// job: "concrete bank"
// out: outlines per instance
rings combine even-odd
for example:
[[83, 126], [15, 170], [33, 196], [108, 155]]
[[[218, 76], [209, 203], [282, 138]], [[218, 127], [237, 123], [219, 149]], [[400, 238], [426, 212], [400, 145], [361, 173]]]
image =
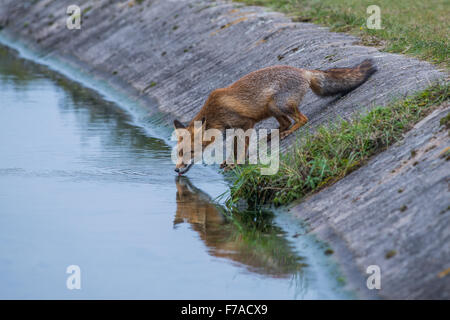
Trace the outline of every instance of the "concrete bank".
[[[132, 1], [76, 1], [82, 10], [82, 30], [70, 30], [66, 29], [67, 7], [75, 3], [71, 0], [47, 0], [24, 2], [12, 0], [2, 0], [0, 7], [0, 25], [4, 33], [19, 39], [42, 52], [78, 67], [147, 103], [149, 112], [162, 114], [161, 123], [169, 125], [174, 116], [187, 123], [199, 109], [212, 89], [226, 86], [247, 73], [265, 66], [283, 64], [313, 69], [354, 65], [366, 58], [373, 58], [379, 70], [368, 82], [344, 97], [321, 99], [309, 92], [301, 109], [310, 119], [309, 127], [314, 127], [340, 116], [345, 117], [376, 105], [384, 105], [394, 99], [424, 88], [444, 75], [428, 63], [403, 56], [381, 52], [375, 48], [360, 46], [357, 38], [345, 34], [331, 33], [326, 28], [306, 23], [294, 23], [283, 15], [255, 7], [247, 7], [227, 1], [186, 0], [182, 1], [156, 0]], [[448, 181], [448, 163], [438, 158], [433, 167], [423, 166], [423, 175], [428, 179], [426, 183], [416, 178], [415, 173], [421, 166], [415, 166], [409, 175], [398, 175], [395, 185], [382, 184], [384, 193], [361, 191], [373, 208], [369, 209], [358, 204], [350, 194], [346, 203], [343, 199], [346, 195], [337, 184], [306, 201], [293, 210], [301, 217], [310, 220], [312, 228], [331, 244], [340, 242], [347, 254], [334, 254], [341, 264], [354, 267], [364, 276], [365, 267], [368, 263], [381, 265], [384, 279], [380, 296], [388, 298], [427, 297], [447, 297], [449, 276], [438, 277], [437, 273], [450, 267], [444, 265], [448, 260], [448, 211], [440, 215], [440, 210], [448, 205], [448, 189], [443, 188]], [[357, 190], [368, 184], [372, 176], [368, 166], [357, 171], [342, 181], [344, 185]], [[399, 196], [408, 209], [398, 212], [393, 209], [396, 204], [390, 197]], [[379, 162], [379, 171], [388, 174], [394, 165], [387, 160]], [[431, 137], [436, 127], [436, 119], [434, 125], [424, 126], [419, 135]], [[397, 193], [403, 183], [411, 192]], [[439, 197], [438, 205], [428, 205], [434, 196]], [[399, 236], [397, 240], [386, 236], [386, 231]], [[423, 267], [431, 258], [436, 259], [431, 267]], [[386, 253], [397, 252], [392, 259], [385, 259]], [[392, 219], [399, 219], [400, 226], [388, 222]], [[392, 160], [392, 155], [385, 153], [379, 156]], [[266, 121], [265, 126], [275, 126], [274, 121]], [[421, 213], [421, 219], [415, 221], [417, 211]], [[330, 206], [322, 206], [324, 201]]]
[[440, 125], [440, 119], [450, 113], [450, 105], [447, 103], [420, 122], [405, 136], [404, 140], [374, 158], [365, 166], [349, 175], [332, 186], [310, 197], [292, 209], [292, 213], [308, 222], [311, 232], [315, 232], [321, 238], [335, 245], [336, 255], [355, 262], [361, 273], [365, 275], [368, 265], [378, 265], [381, 270], [381, 288], [379, 296], [392, 299], [414, 299], [421, 298], [450, 299], [450, 141], [448, 129]]

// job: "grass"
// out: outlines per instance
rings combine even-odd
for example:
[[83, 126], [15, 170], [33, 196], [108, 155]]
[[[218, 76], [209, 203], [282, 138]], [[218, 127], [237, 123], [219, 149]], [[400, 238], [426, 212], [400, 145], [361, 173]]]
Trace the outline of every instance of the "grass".
[[[302, 21], [318, 23], [330, 27], [332, 31], [351, 33], [360, 37], [362, 44], [378, 46], [389, 52], [408, 54], [443, 66], [448, 69], [450, 52], [449, 48], [450, 20], [450, 6], [447, 0], [399, 0], [395, 1], [385, 0], [344, 0], [340, 1], [332, 0], [234, 0], [247, 4], [265, 6], [285, 13], [292, 17], [294, 21]], [[381, 12], [381, 30], [367, 29], [366, 21], [369, 16], [366, 12], [368, 5], [379, 5]]]
[[82, 13], [83, 15], [89, 12], [92, 8], [92, 6], [90, 6], [86, 7], [85, 9], [83, 9]]
[[436, 84], [417, 94], [403, 100], [394, 102], [388, 106], [375, 108], [366, 114], [357, 116], [350, 120], [341, 120], [326, 126], [319, 127], [315, 133], [307, 133], [297, 142], [291, 151], [280, 156], [280, 167], [277, 174], [267, 176], [260, 174], [260, 165], [253, 165], [238, 167], [233, 171], [234, 177], [227, 205], [231, 207], [241, 199], [246, 199], [250, 207], [255, 208], [261, 205], [272, 203], [276, 205], [284, 205], [330, 185], [361, 166], [370, 158], [401, 139], [404, 133], [411, 129], [413, 125], [423, 118], [443, 102], [449, 99], [449, 85]]

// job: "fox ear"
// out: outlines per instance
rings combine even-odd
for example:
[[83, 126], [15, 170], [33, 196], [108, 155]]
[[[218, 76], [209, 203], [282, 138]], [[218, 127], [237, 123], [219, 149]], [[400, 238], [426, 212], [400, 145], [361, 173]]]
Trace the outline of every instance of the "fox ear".
[[179, 121], [175, 119], [174, 121], [174, 125], [175, 129], [185, 128], [185, 126]]

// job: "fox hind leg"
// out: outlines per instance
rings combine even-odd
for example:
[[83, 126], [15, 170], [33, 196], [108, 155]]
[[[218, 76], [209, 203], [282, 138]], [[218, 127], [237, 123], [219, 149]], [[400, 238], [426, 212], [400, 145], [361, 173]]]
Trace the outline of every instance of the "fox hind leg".
[[[279, 124], [278, 131], [279, 129], [279, 134], [280, 136], [285, 132], [288, 130], [292, 123], [289, 117], [285, 115], [283, 115], [279, 114], [281, 115], [276, 115], [274, 116], [278, 122]], [[267, 136], [267, 142], [271, 141], [272, 135], [270, 132]]]
[[288, 111], [289, 116], [294, 120], [294, 124], [287, 130], [284, 130], [286, 131], [280, 133], [280, 139], [284, 139], [285, 138], [297, 130], [308, 122], [308, 118], [302, 113], [298, 110], [298, 104], [293, 102], [290, 102], [288, 106], [289, 108], [285, 111]]
[[[306, 89], [302, 87], [300, 91], [296, 86], [296, 90], [290, 90], [286, 92], [275, 94], [269, 104], [269, 109], [273, 116], [277, 119], [280, 124], [280, 139], [284, 139], [286, 137], [291, 134], [302, 126], [308, 122], [308, 118], [297, 109], [304, 96]], [[294, 122], [291, 127], [291, 122], [291, 118]]]
[[[278, 121], [279, 125], [278, 129], [280, 136], [284, 132], [288, 130], [292, 123], [289, 117], [282, 110], [279, 106], [281, 101], [279, 101], [280, 99], [272, 99], [269, 103], [268, 105], [271, 115]], [[270, 141], [271, 137], [271, 136], [270, 132], [267, 137], [267, 140]], [[278, 104], [276, 101], [278, 100]]]
[[279, 123], [279, 128], [280, 134], [288, 130], [292, 123], [288, 116], [284, 115], [278, 115], [280, 116], [275, 116], [276, 119]]

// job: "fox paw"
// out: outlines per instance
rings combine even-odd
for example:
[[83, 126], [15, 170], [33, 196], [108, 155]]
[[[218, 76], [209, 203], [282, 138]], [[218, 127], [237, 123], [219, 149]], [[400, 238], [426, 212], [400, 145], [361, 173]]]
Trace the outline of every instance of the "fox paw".
[[282, 140], [286, 138], [286, 137], [290, 135], [290, 132], [281, 132], [280, 135], [280, 140]]

